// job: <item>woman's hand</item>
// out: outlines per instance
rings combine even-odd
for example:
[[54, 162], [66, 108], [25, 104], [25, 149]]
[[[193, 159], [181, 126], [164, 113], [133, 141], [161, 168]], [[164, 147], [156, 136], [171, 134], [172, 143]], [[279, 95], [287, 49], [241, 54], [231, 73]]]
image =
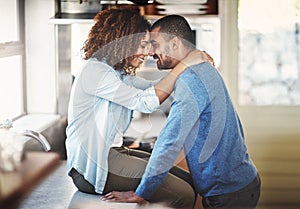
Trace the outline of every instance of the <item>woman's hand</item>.
[[204, 51], [196, 50], [194, 50], [191, 52], [174, 67], [171, 71], [172, 74], [177, 77], [187, 68], [192, 65], [199, 64], [205, 62], [207, 62], [214, 66], [214, 62], [212, 58], [209, 54]]
[[141, 197], [140, 197], [133, 191], [121, 192], [113, 191], [101, 197], [101, 200], [113, 202], [120, 202], [135, 203], [142, 204], [145, 200]]
[[207, 62], [214, 66], [215, 66], [214, 61], [210, 55], [207, 52], [198, 50], [193, 50], [195, 51], [190, 52], [181, 62], [188, 67], [189, 66], [202, 63], [203, 62]]

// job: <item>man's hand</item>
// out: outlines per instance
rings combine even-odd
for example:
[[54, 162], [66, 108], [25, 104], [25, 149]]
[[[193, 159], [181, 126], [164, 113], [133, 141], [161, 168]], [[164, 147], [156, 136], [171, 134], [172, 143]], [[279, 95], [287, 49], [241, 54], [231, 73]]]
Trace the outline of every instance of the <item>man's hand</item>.
[[131, 191], [125, 192], [121, 192], [113, 191], [101, 197], [101, 200], [113, 202], [122, 202], [133, 203], [137, 203], [141, 204], [145, 201], [144, 200], [143, 198], [138, 196], [135, 192]]
[[214, 61], [210, 55], [207, 52], [198, 50], [193, 50], [195, 51], [190, 52], [181, 62], [187, 66], [189, 66], [202, 63], [203, 62], [208, 62], [212, 65], [215, 66]]

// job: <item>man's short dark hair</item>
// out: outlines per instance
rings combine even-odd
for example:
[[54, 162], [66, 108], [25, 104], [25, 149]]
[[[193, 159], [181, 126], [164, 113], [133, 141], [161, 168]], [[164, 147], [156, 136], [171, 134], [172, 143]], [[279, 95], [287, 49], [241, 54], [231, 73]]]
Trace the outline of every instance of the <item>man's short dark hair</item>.
[[171, 37], [176, 36], [182, 39], [185, 46], [194, 48], [195, 39], [194, 34], [189, 24], [185, 18], [179, 15], [169, 15], [159, 19], [152, 25], [151, 30], [155, 28], [160, 28], [160, 32], [165, 33], [167, 33]]

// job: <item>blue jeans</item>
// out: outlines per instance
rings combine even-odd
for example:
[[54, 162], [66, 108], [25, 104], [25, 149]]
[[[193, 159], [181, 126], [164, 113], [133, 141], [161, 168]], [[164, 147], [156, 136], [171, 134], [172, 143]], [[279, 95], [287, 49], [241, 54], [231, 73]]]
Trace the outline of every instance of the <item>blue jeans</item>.
[[255, 209], [257, 205], [260, 195], [260, 190], [261, 184], [260, 179], [258, 174], [257, 177], [250, 183], [246, 186], [240, 190], [232, 193], [214, 196], [207, 197], [203, 197], [202, 202], [204, 209]]

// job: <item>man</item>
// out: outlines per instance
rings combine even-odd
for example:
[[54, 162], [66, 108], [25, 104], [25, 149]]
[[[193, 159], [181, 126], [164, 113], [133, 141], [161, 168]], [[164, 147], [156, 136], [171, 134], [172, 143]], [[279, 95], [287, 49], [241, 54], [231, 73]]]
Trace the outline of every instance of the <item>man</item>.
[[[221, 77], [216, 69], [207, 62], [190, 67], [178, 77], [174, 91], [174, 100], [167, 121], [156, 142], [141, 182], [135, 192], [113, 192], [107, 195], [103, 199], [112, 201], [131, 202], [141, 202], [149, 199], [163, 181], [168, 172], [182, 148], [184, 149], [189, 170], [194, 184], [195, 191], [203, 197], [202, 203], [205, 209], [212, 208], [255, 208], [260, 197], [260, 181], [257, 170], [247, 152], [242, 125], [230, 99], [227, 89]], [[193, 37], [190, 26], [183, 17], [176, 15], [171, 15], [159, 19], [152, 27], [151, 41], [153, 48], [153, 57], [157, 59], [157, 66], [161, 69], [168, 69], [174, 66], [188, 54], [194, 50], [192, 43]]]

